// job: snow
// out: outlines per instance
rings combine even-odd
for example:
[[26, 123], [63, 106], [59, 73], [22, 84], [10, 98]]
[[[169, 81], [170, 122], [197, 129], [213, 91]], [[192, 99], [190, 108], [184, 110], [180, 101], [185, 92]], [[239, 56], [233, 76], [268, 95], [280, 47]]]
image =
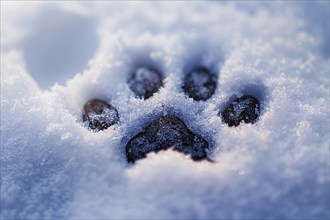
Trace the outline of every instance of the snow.
[[108, 128], [112, 125], [117, 123], [119, 119], [118, 113], [116, 109], [114, 107], [107, 103], [101, 100], [96, 99], [92, 99], [87, 102], [84, 106], [83, 114], [82, 117], [87, 127], [91, 128], [94, 131], [98, 131], [103, 130]]
[[190, 97], [196, 100], [206, 100], [212, 96], [214, 92], [216, 85], [216, 80], [214, 76], [205, 68], [204, 67], [200, 67], [200, 68], [194, 70], [187, 74], [187, 75], [184, 80], [184, 84], [183, 89], [188, 95]]
[[202, 138], [194, 134], [186, 127], [185, 123], [178, 118], [174, 116], [170, 115], [166, 115], [156, 120], [149, 125], [140, 133], [131, 139], [127, 144], [125, 149], [128, 162], [135, 162], [135, 160], [141, 159], [146, 157], [148, 153], [153, 152], [157, 152], [161, 150], [165, 150], [173, 146], [173, 149], [186, 154], [190, 154], [192, 159], [199, 160], [206, 159], [207, 155], [206, 151], [209, 146], [207, 142]]
[[131, 89], [138, 97], [147, 99], [148, 98], [158, 91], [162, 84], [162, 79], [161, 75], [157, 71], [144, 67], [140, 67], [136, 69], [136, 71], [131, 75], [133, 76], [129, 76], [128, 83]]
[[[263, 219], [275, 218], [288, 219], [329, 219], [329, 1], [313, 2], [192, 2], [188, 4], [181, 2], [17, 2], [1, 1], [1, 219], [45, 219], [49, 218], [80, 219], [136, 219], [140, 218], [195, 219]], [[172, 115], [181, 119], [193, 133], [200, 136], [209, 143], [208, 156], [213, 162], [191, 160], [190, 156], [170, 149], [152, 153], [132, 164], [126, 162], [125, 147], [129, 140], [138, 134], [152, 122], [165, 115]], [[188, 97], [182, 90], [183, 79], [188, 71], [203, 65], [218, 76], [214, 94], [206, 101], [197, 101]], [[220, 112], [237, 97], [250, 95], [260, 100], [260, 116], [255, 124], [242, 123], [237, 127], [230, 127], [223, 122]], [[104, 100], [118, 110], [119, 122], [102, 131], [94, 132], [87, 128], [82, 118], [83, 105], [92, 98]], [[126, 79], [139, 67], [150, 67], [158, 70], [164, 78], [163, 86], [148, 99], [140, 99], [131, 89]]]
[[250, 96], [243, 96], [241, 97], [236, 99], [227, 107], [225, 109], [221, 114], [223, 118], [223, 121], [229, 125], [227, 126], [237, 126], [242, 122], [248, 123], [252, 123], [252, 124], [256, 121], [257, 121], [260, 114], [260, 104], [258, 100], [254, 97]]

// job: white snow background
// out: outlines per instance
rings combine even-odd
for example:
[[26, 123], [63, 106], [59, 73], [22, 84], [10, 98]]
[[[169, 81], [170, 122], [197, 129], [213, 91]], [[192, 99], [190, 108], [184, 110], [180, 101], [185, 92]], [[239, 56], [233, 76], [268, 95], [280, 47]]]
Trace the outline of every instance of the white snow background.
[[[52, 219], [56, 218], [75, 219], [248, 219], [329, 219], [329, 1], [221, 2], [87, 2], [17, 2], [1, 1], [1, 219]], [[193, 132], [204, 137], [212, 147], [209, 155], [215, 162], [195, 162], [183, 154], [169, 150], [151, 154], [132, 165], [126, 162], [125, 144], [154, 119], [164, 114], [174, 114], [181, 118]], [[238, 95], [249, 94], [258, 97], [262, 104], [261, 114], [257, 124], [242, 124], [237, 127], [228, 127], [219, 116], [219, 112], [234, 94]], [[204, 65], [219, 75], [215, 94], [206, 101], [195, 101], [187, 97], [181, 90], [184, 73], [197, 65]], [[111, 103], [119, 111], [120, 123], [96, 134], [83, 125], [81, 116], [84, 103], [91, 98], [101, 98]], [[165, 77], [164, 88], [147, 100], [136, 98], [126, 82], [129, 75], [139, 65], [153, 66], [161, 70]]]

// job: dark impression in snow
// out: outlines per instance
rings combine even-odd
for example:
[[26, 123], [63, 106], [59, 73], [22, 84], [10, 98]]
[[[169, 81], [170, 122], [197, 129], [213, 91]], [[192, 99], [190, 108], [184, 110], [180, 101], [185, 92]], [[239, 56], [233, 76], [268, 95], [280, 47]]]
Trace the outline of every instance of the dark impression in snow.
[[200, 136], [193, 133], [188, 128], [182, 120], [175, 116], [163, 116], [149, 124], [144, 130], [129, 140], [126, 146], [126, 156], [128, 162], [133, 162], [141, 158], [145, 158], [147, 153], [152, 152], [157, 152], [161, 150], [165, 150], [169, 148], [173, 147], [174, 150], [181, 152], [185, 154], [190, 154], [191, 158], [196, 161], [201, 160], [207, 158], [206, 150], [209, 146], [208, 142]]
[[140, 67], [133, 72], [128, 81], [130, 88], [135, 94], [137, 96], [140, 98], [148, 99], [149, 98], [155, 93], [156, 93], [163, 84], [163, 78], [161, 74], [156, 70], [154, 68]]
[[210, 72], [207, 68], [203, 67], [198, 67], [189, 72], [186, 76], [184, 80], [184, 82], [183, 89], [188, 96], [193, 99], [198, 101], [201, 100], [206, 100], [210, 98], [213, 94], [215, 90], [216, 86], [216, 77], [212, 74]]
[[229, 126], [237, 126], [243, 121], [246, 123], [255, 123], [260, 114], [260, 103], [258, 99], [252, 96], [248, 95], [245, 95], [241, 97], [236, 99], [228, 105], [224, 111], [222, 112], [222, 116], [225, 123]]
[[89, 128], [93, 130], [94, 131], [99, 131], [104, 130], [111, 126], [112, 125], [117, 123], [119, 119], [118, 113], [117, 109], [112, 106], [104, 101], [99, 99], [91, 99], [84, 105], [83, 110], [83, 121], [88, 123]]

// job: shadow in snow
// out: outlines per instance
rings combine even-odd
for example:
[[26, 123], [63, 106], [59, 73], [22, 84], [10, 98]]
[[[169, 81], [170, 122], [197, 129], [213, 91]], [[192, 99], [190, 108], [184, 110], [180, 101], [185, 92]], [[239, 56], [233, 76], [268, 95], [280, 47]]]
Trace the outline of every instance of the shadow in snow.
[[57, 10], [47, 9], [40, 14], [35, 22], [30, 34], [24, 42], [22, 46], [27, 64], [27, 69], [42, 89], [47, 89], [55, 83], [64, 84], [66, 80], [71, 78], [78, 72], [82, 71], [86, 66], [88, 61], [93, 55], [98, 45], [98, 38], [96, 32], [96, 25], [93, 19], [70, 13]]

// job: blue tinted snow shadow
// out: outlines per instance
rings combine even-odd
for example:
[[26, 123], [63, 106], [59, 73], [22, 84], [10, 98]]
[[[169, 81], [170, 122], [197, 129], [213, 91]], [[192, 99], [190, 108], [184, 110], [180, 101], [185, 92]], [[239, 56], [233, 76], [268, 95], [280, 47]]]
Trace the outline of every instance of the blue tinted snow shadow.
[[22, 47], [24, 52], [28, 71], [37, 82], [42, 89], [47, 89], [55, 83], [64, 84], [66, 80], [71, 78], [78, 72], [82, 71], [86, 66], [88, 61], [92, 56], [98, 45], [98, 38], [96, 32], [96, 22], [90, 18], [67, 12], [51, 9], [46, 9], [40, 13], [32, 27], [30, 34], [23, 43]]
[[329, 1], [305, 1], [300, 3], [302, 5], [302, 9], [299, 12], [300, 17], [306, 20], [308, 26], [307, 30], [312, 33], [316, 36], [318, 36], [317, 38], [321, 40], [319, 49], [321, 54], [327, 59], [330, 57], [330, 46], [329, 42], [330, 36], [330, 26], [329, 28], [330, 22], [330, 5]]

